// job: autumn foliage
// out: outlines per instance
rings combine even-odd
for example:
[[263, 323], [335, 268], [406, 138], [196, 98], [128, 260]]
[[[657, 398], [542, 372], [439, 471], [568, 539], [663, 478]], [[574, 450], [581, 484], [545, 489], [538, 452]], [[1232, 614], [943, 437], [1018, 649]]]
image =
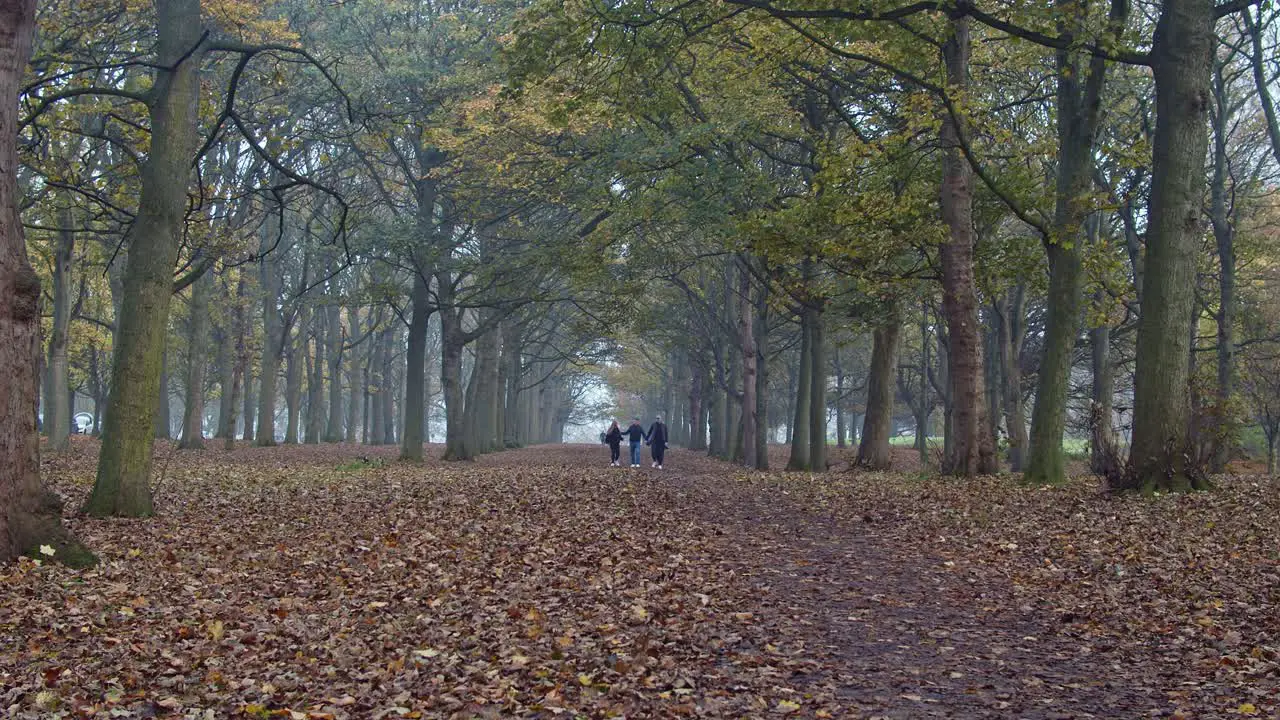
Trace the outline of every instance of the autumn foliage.
[[[100, 566], [79, 572], [33, 558], [4, 568], [0, 621], [0, 704], [15, 717], [307, 718], [690, 717], [1165, 717], [1271, 717], [1280, 710], [1280, 561], [1270, 520], [1280, 512], [1277, 481], [1237, 475], [1212, 493], [1148, 499], [1110, 497], [1093, 481], [1033, 490], [999, 478], [969, 482], [841, 471], [822, 476], [752, 473], [685, 451], [671, 453], [668, 471], [614, 469], [599, 446], [546, 446], [485, 456], [473, 465], [394, 463], [392, 450], [336, 446], [185, 452], [162, 446], [157, 457], [157, 517], [146, 521], [73, 519], [72, 529], [100, 552]], [[74, 437], [72, 452], [46, 458], [46, 474], [75, 506], [91, 482], [96, 444]]]

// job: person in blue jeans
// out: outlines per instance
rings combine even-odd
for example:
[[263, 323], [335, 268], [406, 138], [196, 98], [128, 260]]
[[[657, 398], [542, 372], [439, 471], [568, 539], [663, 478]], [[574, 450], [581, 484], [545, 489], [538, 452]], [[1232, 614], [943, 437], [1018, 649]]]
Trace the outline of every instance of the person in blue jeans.
[[645, 429], [641, 426], [639, 417], [637, 415], [624, 433], [624, 435], [629, 439], [631, 466], [632, 468], [640, 467], [641, 452], [640, 448], [642, 442], [645, 438]]

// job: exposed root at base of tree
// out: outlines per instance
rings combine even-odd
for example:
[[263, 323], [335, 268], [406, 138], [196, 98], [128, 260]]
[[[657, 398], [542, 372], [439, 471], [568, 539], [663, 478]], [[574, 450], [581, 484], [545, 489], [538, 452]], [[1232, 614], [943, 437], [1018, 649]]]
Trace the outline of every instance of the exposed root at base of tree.
[[81, 569], [93, 566], [97, 561], [96, 556], [73, 536], [62, 523], [63, 499], [56, 493], [46, 488], [40, 492], [35, 511], [14, 524], [11, 528], [15, 545], [23, 556], [40, 559], [52, 559], [70, 568]]

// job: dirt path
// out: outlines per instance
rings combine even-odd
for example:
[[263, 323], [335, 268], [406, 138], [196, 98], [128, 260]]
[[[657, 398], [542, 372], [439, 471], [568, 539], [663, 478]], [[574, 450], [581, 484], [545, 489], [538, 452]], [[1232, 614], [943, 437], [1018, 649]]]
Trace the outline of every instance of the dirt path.
[[995, 587], [965, 580], [947, 571], [944, 559], [901, 553], [883, 526], [893, 520], [842, 522], [793, 503], [781, 487], [771, 492], [733, 482], [738, 469], [692, 454], [676, 453], [658, 480], [695, 496], [700, 521], [720, 526], [732, 538], [722, 562], [756, 589], [760, 615], [790, 642], [804, 641], [824, 667], [803, 680], [813, 692], [832, 694], [852, 715], [876, 718], [1101, 718], [1162, 716], [1172, 713], [1164, 697], [1128, 687], [1116, 687], [1107, 680], [1107, 665], [1125, 661], [1118, 653], [1083, 652], [1057, 618], [1043, 616]]

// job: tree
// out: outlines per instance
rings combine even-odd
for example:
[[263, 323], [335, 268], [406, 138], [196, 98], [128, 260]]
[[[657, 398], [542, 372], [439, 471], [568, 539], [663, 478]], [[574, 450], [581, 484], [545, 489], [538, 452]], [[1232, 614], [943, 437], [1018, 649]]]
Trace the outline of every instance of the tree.
[[[1048, 317], [1036, 399], [1033, 410], [1028, 460], [1024, 478], [1027, 482], [1056, 483], [1066, 479], [1063, 446], [1067, 393], [1074, 349], [1080, 326], [1084, 243], [1083, 224], [1090, 210], [1089, 195], [1094, 176], [1095, 141], [1098, 134], [1107, 61], [1101, 54], [1088, 57], [1067, 47], [1057, 50], [1057, 114], [1058, 152], [1054, 220], [1045, 238], [1049, 266]], [[1083, 30], [1088, 18], [1083, 6], [1059, 2], [1058, 11], [1066, 17], [1058, 23], [1062, 37], [1074, 38]], [[1105, 44], [1116, 44], [1123, 31], [1129, 8], [1127, 0], [1112, 1]]]
[[1120, 483], [1123, 488], [1144, 491], [1182, 491], [1205, 487], [1206, 482], [1190, 442], [1191, 411], [1188, 387], [1189, 328], [1193, 317], [1195, 257], [1201, 229], [1201, 210], [1204, 191], [1215, 11], [1211, 0], [1168, 0], [1163, 5], [1154, 36], [1151, 59], [1156, 88], [1157, 121], [1153, 149], [1152, 182], [1141, 314], [1138, 326], [1134, 397], [1134, 426], [1127, 477]]
[[[953, 423], [954, 445], [947, 461], [947, 473], [967, 476], [995, 472], [997, 461], [983, 403], [984, 395], [981, 346], [979, 340], [976, 289], [973, 268], [974, 237], [972, 215], [974, 177], [960, 147], [964, 121], [953, 112], [945, 111], [942, 121], [941, 139], [944, 151], [941, 197], [942, 215], [949, 229], [949, 236], [941, 248], [944, 316], [948, 325], [949, 374], [954, 390]], [[945, 40], [942, 50], [949, 91], [962, 94], [968, 83], [970, 43], [970, 22], [965, 16], [952, 20], [950, 36]]]
[[149, 516], [154, 512], [150, 486], [154, 400], [160, 391], [161, 365], [181, 229], [186, 211], [186, 196], [191, 174], [191, 159], [196, 148], [200, 67], [205, 39], [198, 0], [156, 0], [158, 37], [157, 60], [160, 66], [152, 95], [146, 100], [152, 122], [150, 150], [141, 172], [142, 186], [138, 214], [130, 234], [130, 248], [118, 337], [113, 356], [113, 379], [96, 482], [84, 509], [93, 516]]
[[899, 347], [903, 319], [895, 301], [884, 323], [875, 328], [871, 364], [868, 376], [866, 410], [861, 440], [858, 447], [856, 462], [859, 466], [874, 470], [889, 470], [892, 464], [890, 441], [893, 431], [893, 409], [896, 396]]
[[39, 473], [39, 440], [36, 428], [36, 409], [38, 392], [39, 320], [40, 284], [28, 261], [24, 234], [18, 211], [17, 160], [17, 100], [23, 72], [30, 51], [34, 24], [34, 0], [0, 0], [0, 365], [4, 368], [0, 381], [0, 465], [5, 469], [0, 475], [0, 562], [22, 555], [37, 557], [50, 547], [56, 559], [74, 567], [92, 564], [95, 558], [66, 532], [61, 522], [62, 499], [41, 484]]
[[204, 445], [204, 387], [208, 364], [206, 356], [208, 350], [209, 298], [214, 282], [213, 275], [207, 273], [193, 284], [188, 317], [187, 357], [187, 372], [182, 435], [180, 446], [185, 449], [202, 449]]

